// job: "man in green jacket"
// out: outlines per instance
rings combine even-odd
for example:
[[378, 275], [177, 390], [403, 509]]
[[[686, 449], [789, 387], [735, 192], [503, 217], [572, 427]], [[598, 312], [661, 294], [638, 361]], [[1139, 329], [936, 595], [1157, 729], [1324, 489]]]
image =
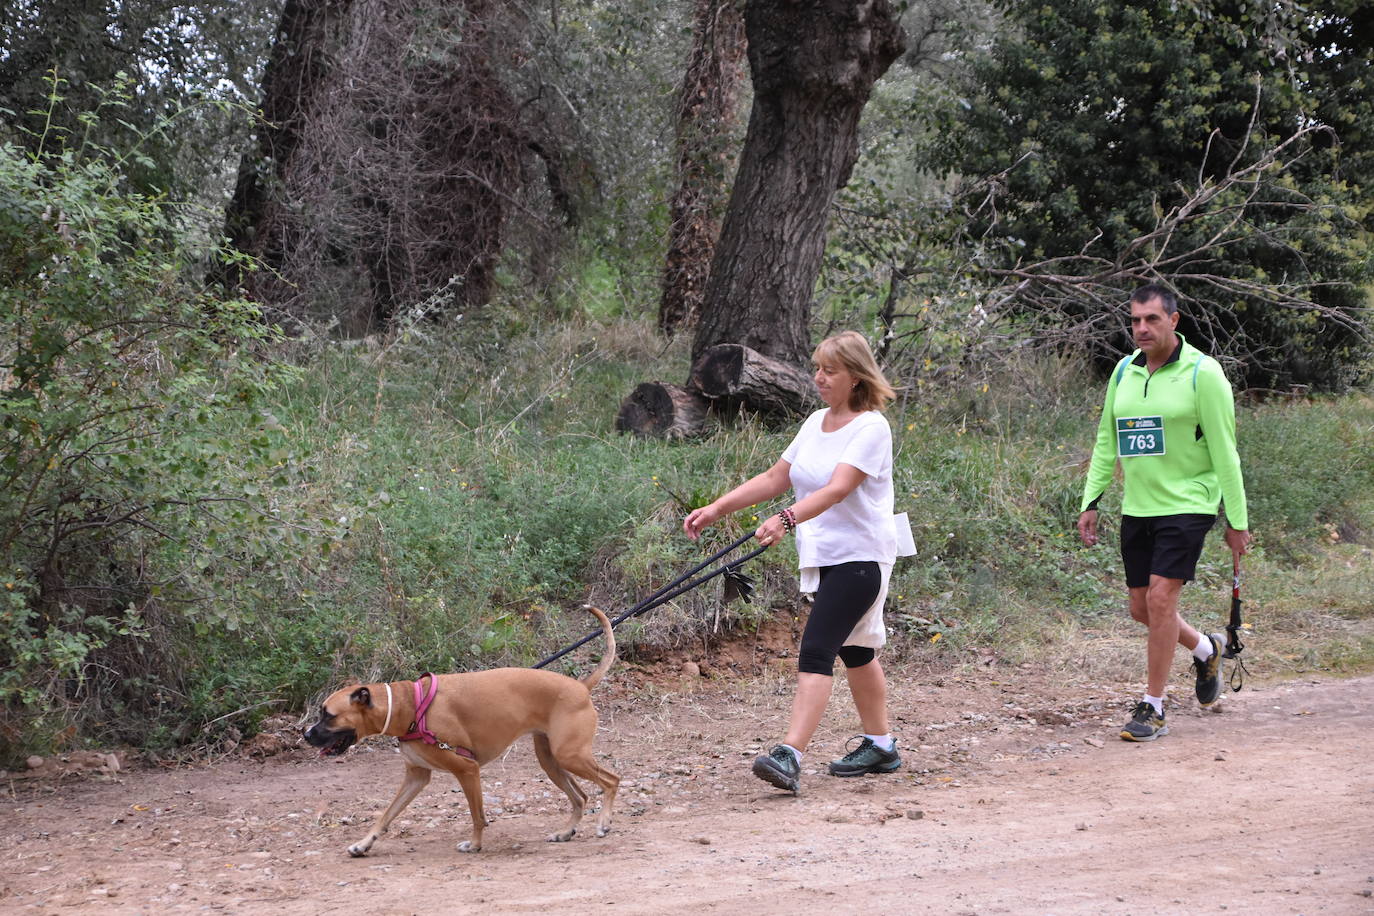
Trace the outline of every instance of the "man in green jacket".
[[1242, 474], [1236, 446], [1234, 402], [1231, 387], [1218, 363], [1187, 343], [1176, 330], [1179, 316], [1175, 296], [1165, 287], [1151, 283], [1134, 291], [1130, 303], [1132, 335], [1138, 349], [1118, 365], [1109, 381], [1077, 524], [1081, 540], [1087, 547], [1097, 543], [1098, 503], [1120, 460], [1124, 479], [1120, 541], [1132, 618], [1148, 626], [1146, 693], [1120, 734], [1124, 740], [1149, 741], [1167, 733], [1163, 697], [1176, 643], [1193, 652], [1196, 675], [1196, 696], [1202, 707], [1212, 705], [1220, 696], [1222, 634], [1201, 635], [1179, 617], [1177, 606], [1182, 585], [1193, 578], [1206, 534], [1214, 524], [1221, 504], [1226, 508], [1225, 542], [1235, 556], [1244, 555], [1251, 542]]

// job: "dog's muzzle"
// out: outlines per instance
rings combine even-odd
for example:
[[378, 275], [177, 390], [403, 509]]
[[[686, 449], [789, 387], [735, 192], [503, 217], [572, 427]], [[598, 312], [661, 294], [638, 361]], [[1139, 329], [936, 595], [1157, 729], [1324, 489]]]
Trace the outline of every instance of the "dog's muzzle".
[[356, 731], [351, 728], [334, 731], [329, 729], [318, 722], [304, 733], [305, 740], [312, 746], [320, 748], [320, 756], [338, 756], [343, 754], [356, 743], [357, 739]]

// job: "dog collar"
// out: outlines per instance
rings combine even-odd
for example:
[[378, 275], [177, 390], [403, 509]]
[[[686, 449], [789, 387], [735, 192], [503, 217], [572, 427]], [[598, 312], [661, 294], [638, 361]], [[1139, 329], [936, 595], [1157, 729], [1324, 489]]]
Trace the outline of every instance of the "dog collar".
[[381, 732], [384, 736], [387, 732], [394, 708], [390, 683], [388, 682], [384, 684], [388, 702], [388, 707], [383, 727]]

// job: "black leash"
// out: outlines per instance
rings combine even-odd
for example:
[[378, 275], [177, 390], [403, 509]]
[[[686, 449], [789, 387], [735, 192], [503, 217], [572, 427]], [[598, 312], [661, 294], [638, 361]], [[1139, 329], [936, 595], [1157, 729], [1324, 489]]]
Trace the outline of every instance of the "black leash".
[[[768, 545], [760, 546], [734, 562], [724, 564], [719, 568], [695, 579], [691, 578], [705, 568], [754, 538], [754, 533], [750, 532], [697, 565], [628, 610], [611, 620], [612, 629], [632, 616], [638, 616], [664, 604], [717, 576], [724, 575], [734, 586], [740, 596], [748, 603], [753, 590], [752, 581], [737, 568], [768, 549]], [[575, 642], [532, 666], [536, 669], [544, 667], [603, 634], [601, 629], [597, 629]]]
[[1238, 634], [1242, 628], [1242, 600], [1240, 596], [1240, 585], [1241, 579], [1239, 554], [1233, 554], [1233, 583], [1230, 616], [1226, 629], [1227, 641], [1222, 657], [1235, 659], [1230, 678], [1230, 684], [1233, 692], [1238, 692], [1242, 689], [1244, 677], [1248, 672], [1241, 657], [1244, 647]]

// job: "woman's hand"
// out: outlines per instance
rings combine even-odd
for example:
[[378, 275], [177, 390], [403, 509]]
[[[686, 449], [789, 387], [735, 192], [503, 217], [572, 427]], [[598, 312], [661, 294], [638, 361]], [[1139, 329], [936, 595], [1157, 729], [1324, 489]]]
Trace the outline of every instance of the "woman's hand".
[[770, 546], [783, 540], [786, 534], [786, 529], [780, 515], [776, 514], [767, 519], [756, 529], [755, 537], [762, 545]]
[[690, 539], [695, 540], [699, 538], [701, 533], [704, 529], [717, 521], [721, 516], [721, 511], [717, 508], [715, 503], [693, 510], [684, 520], [683, 529]]

